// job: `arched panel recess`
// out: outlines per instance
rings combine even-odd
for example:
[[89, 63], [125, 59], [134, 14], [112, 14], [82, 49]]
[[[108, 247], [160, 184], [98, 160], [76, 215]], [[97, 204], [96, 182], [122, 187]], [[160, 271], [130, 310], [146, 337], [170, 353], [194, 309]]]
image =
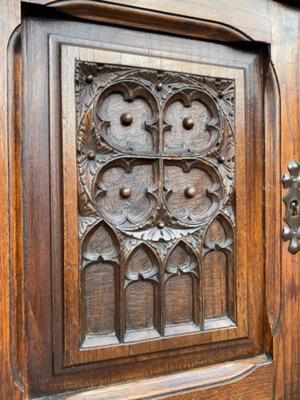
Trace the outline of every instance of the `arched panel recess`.
[[199, 302], [201, 294], [199, 276], [200, 276], [198, 259], [193, 249], [188, 244], [183, 241], [179, 241], [171, 250], [167, 258], [165, 266], [164, 277], [163, 297], [164, 301], [164, 333], [166, 336], [175, 334], [192, 332], [200, 330], [200, 323], [201, 319], [200, 315]]
[[125, 318], [125, 332], [124, 341], [128, 342], [151, 339], [159, 336], [160, 324], [160, 316], [159, 271], [159, 263], [153, 251], [147, 246], [143, 244], [135, 248], [128, 257], [125, 266], [125, 281], [124, 285], [125, 295], [125, 308], [124, 312]]
[[120, 273], [118, 260], [119, 250], [119, 244], [116, 235], [112, 230], [103, 220], [87, 232], [82, 246], [81, 281], [81, 327], [83, 347], [88, 347], [91, 345], [104, 346], [119, 343], [118, 337], [120, 336], [118, 305], [119, 303], [119, 295]]
[[85, 234], [83, 241], [82, 252], [82, 268], [90, 261], [105, 260], [105, 261], [112, 260], [116, 260], [119, 254], [119, 244], [116, 235], [111, 227], [103, 221], [97, 224]]
[[207, 230], [204, 241], [203, 274], [203, 301], [204, 329], [210, 329], [219, 328], [224, 326], [233, 325], [235, 320], [235, 283], [233, 247], [234, 243], [232, 226], [227, 218], [220, 213], [212, 222]]
[[99, 337], [98, 346], [118, 343], [117, 335], [116, 312], [117, 304], [116, 275], [115, 266], [108, 263], [97, 263], [88, 265], [84, 270], [82, 274], [82, 288], [83, 306], [82, 321], [84, 329], [83, 335], [85, 340], [88, 337]]

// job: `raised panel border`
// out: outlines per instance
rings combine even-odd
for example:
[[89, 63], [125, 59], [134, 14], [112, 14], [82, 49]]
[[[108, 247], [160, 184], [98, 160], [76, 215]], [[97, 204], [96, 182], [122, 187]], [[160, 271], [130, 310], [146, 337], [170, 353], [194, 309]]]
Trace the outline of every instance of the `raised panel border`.
[[[275, 132], [276, 132], [273, 136], [269, 135], [270, 140], [268, 142], [272, 147], [272, 151], [270, 148], [266, 148], [266, 159], [269, 160], [269, 166], [274, 159], [270, 154], [277, 155], [278, 147], [278, 133], [277, 128], [273, 126], [277, 124], [273, 121], [271, 116], [274, 111], [273, 105], [270, 104], [270, 107], [266, 113], [270, 121], [270, 129]], [[274, 288], [269, 288], [268, 304], [272, 304], [271, 309], [273, 310], [271, 315], [267, 314], [270, 316], [270, 322], [272, 329], [273, 334], [275, 334], [277, 330], [278, 312], [277, 301], [272, 303], [272, 298], [274, 295]], [[278, 282], [278, 269], [276, 266], [276, 271], [271, 271], [273, 268], [273, 262], [267, 269], [275, 280], [277, 286]], [[279, 168], [274, 172], [269, 172], [272, 176], [271, 180], [274, 184], [273, 188], [277, 186], [277, 181], [280, 181], [275, 177], [278, 177], [278, 172]], [[273, 204], [274, 197], [274, 193], [270, 188], [270, 192], [267, 196], [267, 200], [270, 200], [269, 204], [271, 203]], [[270, 334], [269, 338], [270, 342], [268, 342], [268, 349], [270, 349], [271, 344], [272, 340], [272, 336]], [[274, 212], [276, 213], [277, 206], [272, 209], [268, 215], [270, 215]], [[270, 93], [270, 103], [272, 103], [272, 88]], [[273, 260], [275, 255], [276, 254], [270, 254], [270, 259]], [[275, 77], [275, 81], [271, 79], [271, 85], [273, 85], [276, 80]], [[276, 223], [280, 220], [277, 214]], [[274, 237], [274, 235], [271, 231], [269, 236]], [[278, 241], [276, 241], [275, 247], [279, 247], [278, 245]], [[182, 32], [182, 34], [189, 34], [187, 33]], [[75, 385], [75, 382], [72, 383]], [[280, 177], [280, 171], [279, 174]]]
[[[123, 51], [121, 46], [110, 44], [108, 50], [85, 48], [73, 45], [64, 44], [60, 45], [62, 84], [62, 119], [64, 123], [62, 129], [62, 158], [64, 198], [64, 277], [65, 287], [64, 291], [65, 307], [65, 354], [69, 354], [69, 361], [64, 357], [65, 366], [103, 360], [113, 358], [126, 357], [141, 354], [154, 353], [158, 351], [177, 348], [179, 353], [180, 346], [187, 347], [202, 344], [248, 337], [247, 302], [247, 266], [246, 234], [244, 227], [248, 225], [245, 218], [244, 207], [246, 200], [246, 169], [244, 156], [245, 152], [244, 91], [240, 90], [236, 95], [237, 169], [236, 177], [237, 183], [237, 233], [239, 248], [236, 261], [238, 290], [237, 295], [237, 326], [174, 338], [165, 338], [151, 341], [151, 346], [146, 343], [131, 344], [107, 348], [79, 350], [76, 334], [79, 330], [79, 325], [75, 322], [80, 320], [79, 312], [80, 306], [75, 302], [78, 298], [77, 294], [80, 290], [78, 286], [78, 239], [76, 215], [78, 206], [75, 201], [77, 194], [76, 148], [74, 138], [76, 116], [74, 112], [75, 94], [73, 87], [75, 60], [141, 67], [188, 73], [207, 76], [234, 79], [238, 88], [244, 88], [244, 69], [239, 69], [198, 63], [194, 60], [189, 62], [174, 58], [174, 55], [161, 52], [160, 56], [154, 51], [145, 57], [142, 49], [133, 49], [134, 54]], [[51, 42], [58, 38], [51, 36]], [[50, 80], [50, 91], [52, 85]]]
[[[183, 3], [175, 0], [162, 1], [156, 0], [149, 1], [145, 0], [105, 0], [100, 2], [96, 0], [58, 0], [54, 2], [47, 0], [27, 0], [29, 3], [47, 5], [52, 8], [63, 12], [69, 15], [87, 20], [108, 23], [112, 21], [118, 25], [149, 29], [155, 29], [162, 32], [171, 32], [191, 37], [222, 41], [252, 41], [269, 42], [271, 38], [271, 29], [269, 17], [269, 0], [252, 0], [251, 7], [247, 0], [238, 0], [238, 12], [236, 8], [236, 3], [228, 4], [227, 0], [218, 0], [218, 3], [212, 4], [210, 0], [202, 0], [196, 3], [195, 0], [187, 0]], [[251, 18], [248, 17], [251, 9]], [[189, 26], [188, 33], [185, 27]]]
[[[266, 204], [270, 205], [267, 214], [267, 220], [275, 223], [268, 232], [267, 241], [267, 275], [272, 283], [268, 285], [268, 293], [266, 297], [268, 318], [270, 329], [267, 349], [275, 352], [277, 372], [276, 392], [279, 399], [292, 394], [292, 387], [295, 391], [299, 382], [299, 368], [295, 366], [293, 375], [284, 373], [284, 370], [289, 369], [297, 356], [290, 346], [297, 341], [299, 330], [293, 330], [290, 335], [286, 334], [295, 323], [295, 313], [293, 309], [284, 313], [282, 322], [285, 326], [279, 325], [281, 301], [278, 295], [281, 291], [281, 280], [283, 280], [284, 290], [298, 282], [297, 268], [294, 268], [298, 261], [291, 257], [284, 261], [285, 274], [281, 278], [281, 245], [274, 231], [279, 233], [281, 224], [281, 200], [280, 185], [281, 169], [280, 158], [283, 153], [282, 171], [285, 171], [286, 162], [296, 157], [296, 146], [280, 147], [280, 127], [285, 133], [284, 144], [291, 139], [291, 126], [286, 119], [280, 120], [280, 106], [288, 107], [293, 118], [293, 129], [297, 124], [296, 111], [288, 105], [295, 99], [289, 99], [289, 91], [294, 89], [298, 74], [296, 69], [292, 69], [296, 62], [297, 52], [289, 50], [297, 45], [298, 10], [278, 2], [266, 0], [261, 2], [265, 8], [264, 14], [268, 33], [261, 37], [262, 42], [271, 43], [272, 57], [278, 76], [272, 66], [268, 83], [268, 95], [266, 111], [267, 121], [266, 132], [270, 132], [266, 146], [266, 178], [269, 182], [266, 195]], [[4, 252], [21, 250], [22, 244], [18, 243], [12, 232], [7, 229], [9, 213], [13, 214], [13, 202], [9, 201], [17, 195], [11, 187], [14, 178], [21, 185], [19, 168], [14, 162], [17, 152], [13, 144], [19, 140], [18, 127], [21, 123], [20, 118], [16, 117], [8, 105], [16, 88], [16, 97], [21, 96], [21, 78], [11, 70], [12, 59], [17, 51], [11, 42], [11, 35], [21, 22], [21, 0], [0, 0], [0, 5], [4, 12], [0, 13], [0, 19], [2, 26], [2, 39], [0, 45], [3, 56], [0, 63], [1, 77], [0, 86], [1, 94], [0, 107], [2, 116], [0, 120], [1, 132], [2, 166], [1, 191], [2, 195], [1, 208], [2, 221], [1, 238], [2, 259], [1, 268], [1, 279], [3, 291], [2, 312], [1, 316], [2, 326], [0, 343], [3, 359], [1, 378], [2, 396], [17, 398], [27, 398], [28, 384], [25, 365], [18, 370], [11, 358], [12, 351], [21, 355], [26, 365], [25, 352], [18, 339], [13, 346], [17, 330], [23, 330], [24, 316], [20, 315], [20, 321], [14, 321], [11, 317], [13, 301], [8, 301], [14, 297], [21, 305], [24, 293], [23, 289], [19, 290], [15, 281], [14, 260], [13, 256], [7, 257]], [[253, 40], [257, 40], [255, 18], [253, 23], [254, 29], [249, 29], [243, 25], [244, 18], [237, 17], [240, 22], [227, 20], [236, 12], [236, 2], [227, 3], [222, 16], [237, 34], [241, 33], [243, 41], [249, 35]], [[27, 0], [32, 3], [47, 4], [47, 7], [59, 8], [60, 3], [84, 3], [80, 1], [65, 1], [52, 3], [48, 0]], [[191, 18], [183, 18], [179, 33], [186, 36], [193, 35], [185, 26], [191, 23]], [[211, 19], [210, 8], [211, 0], [201, 10], [201, 18]], [[164, 13], [157, 13], [157, 20], [148, 25], [148, 29], [154, 29], [163, 19]], [[254, 7], [251, 1], [246, 3], [245, 10], [248, 19], [252, 19], [251, 11]], [[201, 20], [195, 20], [195, 34], [202, 38]], [[223, 23], [216, 22], [215, 40], [221, 40], [225, 37], [217, 27]], [[23, 270], [22, 261], [18, 260], [16, 264], [20, 270], [19, 279], [23, 282]], [[297, 304], [292, 296], [284, 308], [289, 309], [291, 302], [296, 311]], [[290, 60], [290, 67], [281, 69], [282, 58]], [[16, 373], [24, 376], [25, 389], [18, 380]], [[116, 15], [112, 13], [107, 17], [109, 22], [114, 23]], [[176, 22], [174, 28], [168, 27], [168, 31], [176, 33]], [[131, 24], [126, 17], [121, 25]], [[277, 332], [277, 338], [273, 348], [273, 339]], [[280, 99], [279, 87], [283, 93]], [[257, 382], [252, 382], [251, 386], [255, 387]], [[272, 38], [270, 32], [270, 25], [273, 31]], [[274, 169], [274, 159], [278, 160]], [[8, 280], [9, 270], [12, 276]], [[257, 392], [253, 398], [258, 398]], [[284, 361], [281, 359], [284, 352]]]
[[140, 400], [152, 399], [193, 400], [216, 400], [220, 398], [234, 400], [240, 400], [243, 395], [250, 399], [250, 397], [263, 400], [272, 398], [273, 390], [273, 381], [272, 377], [274, 367], [270, 358], [264, 355], [260, 355], [252, 358], [219, 364], [213, 366], [200, 368], [173, 374], [140, 380], [133, 382], [99, 388], [67, 394], [61, 394], [51, 397], [52, 400], [105, 400], [109, 398], [111, 400], [137, 400], [137, 395]]

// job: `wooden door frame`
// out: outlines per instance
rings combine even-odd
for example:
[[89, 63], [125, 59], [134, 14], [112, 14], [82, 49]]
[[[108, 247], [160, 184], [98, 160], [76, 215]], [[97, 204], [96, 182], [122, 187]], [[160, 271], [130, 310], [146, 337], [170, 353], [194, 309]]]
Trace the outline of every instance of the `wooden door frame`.
[[[219, 0], [221, 12], [208, 1], [203, 2], [194, 10], [192, 1], [185, 1], [182, 7], [174, 0], [167, 2], [173, 11], [163, 2], [155, 0], [150, 3], [145, 0], [114, 0], [98, 2], [92, 1], [84, 2], [72, 0], [51, 2], [46, 0], [29, 0], [28, 2], [41, 5], [48, 5], [69, 15], [86, 19], [152, 30], [166, 31], [185, 36], [204, 39], [245, 42], [263, 42], [269, 45], [272, 65], [267, 75], [266, 94], [272, 104], [281, 109], [275, 119], [270, 116], [271, 112], [266, 111], [266, 129], [271, 132], [270, 141], [266, 145], [269, 149], [265, 172], [273, 184], [266, 188], [266, 199], [276, 206], [268, 210], [266, 216], [269, 228], [266, 233], [270, 244], [266, 250], [267, 263], [274, 268], [267, 270], [269, 286], [266, 298], [269, 335], [269, 349], [273, 356], [275, 367], [275, 384], [274, 399], [296, 399], [300, 392], [300, 366], [297, 345], [300, 340], [298, 328], [300, 324], [300, 301], [298, 296], [300, 277], [298, 270], [300, 255], [292, 255], [287, 251], [288, 244], [281, 244], [280, 233], [284, 209], [281, 200], [284, 192], [281, 188], [280, 175], [286, 171], [288, 162], [299, 157], [300, 144], [297, 143], [298, 115], [299, 78], [297, 72], [297, 46], [299, 42], [298, 26], [300, 17], [300, 10], [271, 0], [255, 0], [256, 8], [244, 1], [233, 1], [223, 9], [224, 0]], [[0, 234], [0, 279], [1, 283], [0, 318], [1, 391], [7, 399], [27, 399], [25, 331], [22, 282], [23, 268], [21, 193], [22, 186], [20, 153], [22, 138], [18, 118], [12, 105], [18, 100], [19, 89], [18, 82], [12, 84], [12, 77], [21, 73], [18, 58], [17, 30], [21, 22], [21, 0], [0, 0], [1, 61], [0, 66], [0, 114], [0, 162], [2, 174], [0, 180], [0, 212], [2, 223]], [[273, 286], [273, 282], [282, 281], [282, 285]], [[281, 163], [277, 157], [280, 152]], [[274, 237], [274, 230], [279, 234]], [[273, 296], [274, 290], [279, 295]]]

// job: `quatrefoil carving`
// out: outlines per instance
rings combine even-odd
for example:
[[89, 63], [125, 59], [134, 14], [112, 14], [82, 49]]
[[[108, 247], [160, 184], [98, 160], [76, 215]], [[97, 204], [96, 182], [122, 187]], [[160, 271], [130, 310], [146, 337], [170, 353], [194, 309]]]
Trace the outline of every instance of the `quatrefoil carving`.
[[[208, 223], [217, 216], [224, 206], [230, 205], [233, 187], [235, 143], [233, 136], [233, 120], [232, 101], [233, 97], [229, 95], [234, 88], [231, 81], [221, 80], [176, 73], [164, 73], [143, 69], [108, 66], [99, 67], [95, 64], [93, 68], [93, 84], [89, 86], [94, 92], [85, 95], [85, 104], [78, 104], [78, 110], [82, 111], [79, 124], [78, 146], [79, 194], [79, 204], [82, 216], [94, 215], [104, 220], [115, 229], [133, 239], [149, 241], [155, 247], [155, 243], [172, 242], [190, 235], [199, 230], [203, 231]], [[221, 86], [229, 94], [220, 100], [219, 93]], [[101, 74], [94, 73], [99, 69]]]
[[[77, 155], [78, 181], [78, 225], [82, 279], [82, 301], [87, 317], [83, 324], [86, 333], [101, 337], [103, 345], [137, 341], [205, 330], [205, 318], [229, 316], [234, 319], [233, 250], [235, 219], [235, 164], [234, 99], [235, 85], [233, 80], [142, 68], [98, 64], [78, 61], [76, 65]], [[203, 282], [222, 286], [223, 294], [219, 300], [209, 301], [212, 293]], [[101, 318], [108, 309], [110, 315], [105, 319]]]

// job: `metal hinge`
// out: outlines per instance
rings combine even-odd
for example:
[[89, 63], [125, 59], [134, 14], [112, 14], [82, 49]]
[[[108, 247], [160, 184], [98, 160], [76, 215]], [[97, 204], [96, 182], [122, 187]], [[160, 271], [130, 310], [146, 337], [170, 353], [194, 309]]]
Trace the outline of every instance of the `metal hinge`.
[[288, 169], [291, 175], [284, 174], [282, 179], [283, 187], [289, 189], [288, 193], [284, 196], [283, 200], [286, 206], [286, 213], [284, 219], [288, 226], [283, 228], [282, 237], [284, 241], [290, 240], [289, 249], [288, 247], [289, 252], [293, 254], [297, 253], [300, 249], [300, 174], [300, 166], [299, 162], [295, 161], [291, 161], [288, 165]]

